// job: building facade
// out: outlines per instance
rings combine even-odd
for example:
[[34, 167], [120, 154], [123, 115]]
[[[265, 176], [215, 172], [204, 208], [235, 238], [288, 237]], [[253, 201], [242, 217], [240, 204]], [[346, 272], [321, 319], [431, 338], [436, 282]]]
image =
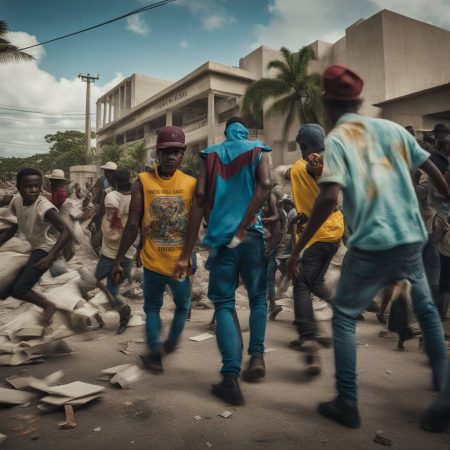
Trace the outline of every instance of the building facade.
[[[431, 128], [437, 122], [450, 123], [450, 32], [389, 11], [384, 10], [367, 19], [358, 21], [345, 30], [345, 36], [333, 44], [317, 40], [311, 44], [316, 56], [310, 67], [310, 71], [320, 73], [330, 64], [335, 63], [347, 65], [359, 73], [365, 81], [361, 113], [376, 117], [385, 117], [404, 125], [411, 125], [418, 129]], [[97, 151], [101, 153], [101, 146], [115, 142], [120, 145], [145, 142], [148, 158], [154, 155], [157, 131], [161, 126], [174, 125], [184, 128], [189, 149], [196, 153], [207, 145], [223, 141], [224, 122], [230, 117], [240, 113], [241, 100], [249, 84], [262, 77], [270, 77], [275, 74], [267, 69], [268, 62], [281, 57], [279, 51], [262, 46], [241, 59], [237, 68], [209, 61], [174, 83], [134, 74], [97, 100]], [[274, 166], [293, 163], [298, 156], [295, 138], [299, 123], [294, 123], [286, 136], [282, 134], [283, 117], [254, 119], [250, 124], [251, 137], [263, 140], [273, 149], [272, 162]]]

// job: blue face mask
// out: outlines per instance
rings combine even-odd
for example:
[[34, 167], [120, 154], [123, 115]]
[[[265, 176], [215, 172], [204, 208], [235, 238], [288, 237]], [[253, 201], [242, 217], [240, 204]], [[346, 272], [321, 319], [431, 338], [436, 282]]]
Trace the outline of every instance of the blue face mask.
[[238, 122], [234, 122], [226, 128], [225, 133], [224, 133], [228, 141], [236, 141], [249, 139], [248, 138], [249, 131], [245, 126]]

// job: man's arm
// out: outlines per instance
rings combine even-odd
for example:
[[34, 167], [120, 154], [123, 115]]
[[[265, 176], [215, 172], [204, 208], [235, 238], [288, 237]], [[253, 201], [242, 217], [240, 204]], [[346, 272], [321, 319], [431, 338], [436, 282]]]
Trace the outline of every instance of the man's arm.
[[11, 227], [5, 230], [0, 233], [0, 246], [2, 245], [12, 238], [16, 233], [18, 229], [18, 225], [16, 224], [12, 224]]
[[336, 208], [339, 193], [341, 188], [339, 184], [335, 183], [328, 183], [320, 185], [320, 192], [316, 199], [307, 225], [301, 237], [296, 244], [292, 254], [288, 261], [288, 273], [294, 280], [298, 275], [298, 267], [299, 255], [306, 245], [325, 221]]
[[241, 241], [245, 236], [247, 227], [249, 226], [255, 215], [259, 211], [263, 205], [272, 186], [270, 171], [269, 160], [267, 153], [261, 153], [261, 158], [257, 168], [256, 177], [256, 186], [254, 194], [248, 206], [235, 237]]
[[190, 264], [190, 258], [196, 242], [202, 220], [204, 216], [205, 210], [207, 203], [207, 180], [206, 163], [203, 159], [203, 161], [198, 178], [188, 222], [185, 241], [182, 253], [174, 269], [174, 277], [180, 279], [185, 278], [187, 274]]
[[56, 229], [60, 232], [59, 236], [55, 244], [46, 257], [42, 258], [34, 264], [34, 267], [43, 270], [47, 270], [50, 266], [53, 261], [58, 255], [61, 250], [68, 244], [72, 237], [70, 230], [66, 224], [62, 219], [59, 214], [55, 209], [51, 209], [46, 212], [45, 217], [52, 225]]
[[450, 200], [450, 189], [449, 184], [447, 181], [438, 169], [433, 162], [428, 159], [419, 168], [426, 173], [433, 184], [439, 191], [443, 196]]
[[271, 213], [271, 216], [262, 219], [263, 223], [266, 224], [272, 223], [277, 221], [279, 218], [278, 210], [277, 205], [277, 199], [275, 195], [276, 194], [271, 193], [270, 196], [269, 204]]
[[115, 259], [112, 275], [113, 278], [116, 283], [120, 282], [122, 276], [123, 270], [119, 263], [121, 262], [128, 250], [135, 241], [141, 224], [143, 213], [143, 194], [141, 180], [136, 180], [133, 184], [131, 192], [131, 198], [127, 223], [126, 223], [121, 240], [118, 252]]

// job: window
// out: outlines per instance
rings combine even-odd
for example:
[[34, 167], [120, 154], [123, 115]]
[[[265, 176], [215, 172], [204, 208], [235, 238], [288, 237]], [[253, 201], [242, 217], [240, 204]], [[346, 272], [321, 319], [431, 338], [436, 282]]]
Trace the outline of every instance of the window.
[[295, 152], [297, 149], [297, 143], [295, 141], [291, 141], [288, 143], [288, 147], [287, 151], [290, 152]]

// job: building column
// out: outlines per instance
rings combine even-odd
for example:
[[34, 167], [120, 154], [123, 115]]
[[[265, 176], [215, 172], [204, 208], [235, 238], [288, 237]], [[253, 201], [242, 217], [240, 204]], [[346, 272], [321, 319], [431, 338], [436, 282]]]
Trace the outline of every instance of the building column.
[[112, 98], [110, 95], [108, 98], [109, 111], [108, 112], [108, 123], [111, 123], [112, 119]]
[[104, 100], [102, 101], [103, 109], [103, 118], [102, 125], [103, 127], [106, 123], [106, 100]]
[[122, 116], [123, 112], [123, 99], [124, 101], [123, 94], [123, 86], [120, 86], [119, 89], [119, 105], [118, 114], [118, 118]]
[[173, 115], [171, 110], [166, 112], [166, 126], [172, 126], [173, 122]]
[[209, 93], [208, 91], [208, 101], [207, 120], [208, 146], [214, 144], [215, 121], [215, 103], [214, 94], [211, 90]]
[[98, 102], [96, 104], [96, 129], [98, 130], [101, 126], [101, 104], [102, 103]]

